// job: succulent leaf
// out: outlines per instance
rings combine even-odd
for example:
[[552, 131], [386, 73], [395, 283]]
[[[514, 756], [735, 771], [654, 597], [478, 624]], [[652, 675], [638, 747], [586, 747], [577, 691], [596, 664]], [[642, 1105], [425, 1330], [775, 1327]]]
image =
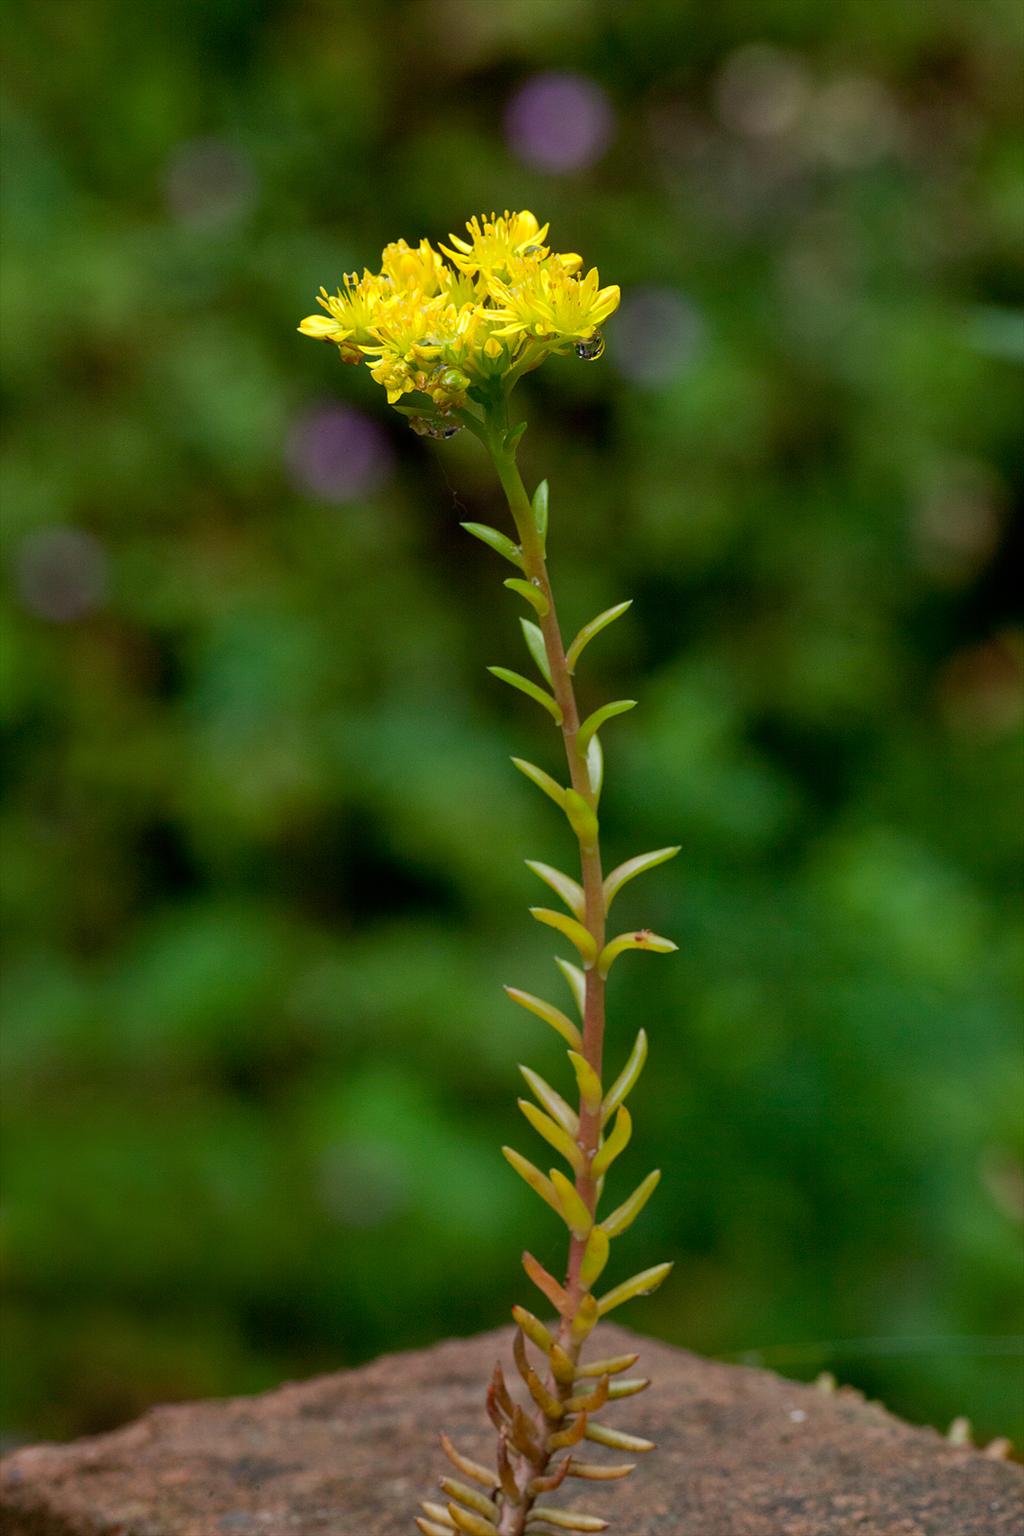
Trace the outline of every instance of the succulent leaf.
[[667, 1262], [652, 1267], [635, 1275], [609, 1292], [597, 1302], [599, 1316], [603, 1316], [620, 1305], [636, 1297], [649, 1295], [659, 1287], [673, 1267], [672, 1262]]
[[603, 611], [581, 629], [571, 643], [566, 655], [567, 666], [570, 674], [574, 673], [577, 662], [584, 649], [595, 636], [624, 614], [632, 606], [632, 598]]
[[[537, 1505], [531, 1513], [531, 1520], [541, 1520], [558, 1530], [581, 1532], [600, 1532], [609, 1529], [609, 1522], [600, 1518], [577, 1512], [555, 1509]], [[526, 1530], [541, 1529], [528, 1522]]]
[[522, 1256], [522, 1264], [527, 1275], [561, 1316], [567, 1315], [570, 1310], [568, 1295], [554, 1277], [527, 1251]]
[[588, 1427], [587, 1414], [581, 1413], [571, 1426], [548, 1437], [546, 1447], [549, 1452], [562, 1448], [566, 1448], [581, 1443], [586, 1436]]
[[588, 1237], [593, 1226], [593, 1216], [571, 1182], [558, 1169], [551, 1169], [550, 1174], [551, 1182], [555, 1189], [561, 1204], [563, 1217], [574, 1237], [581, 1240]]
[[653, 1170], [621, 1205], [601, 1221], [602, 1229], [611, 1237], [618, 1236], [629, 1227], [640, 1213], [657, 1187], [661, 1177], [661, 1170]]
[[499, 666], [490, 666], [486, 669], [494, 676], [537, 702], [550, 714], [556, 725], [562, 725], [562, 711], [556, 700], [530, 680], [510, 669]]
[[454, 1522], [450, 1520], [445, 1524], [416, 1515], [415, 1522], [422, 1536], [448, 1536], [451, 1531], [456, 1529]]
[[620, 1106], [612, 1130], [591, 1162], [591, 1173], [595, 1177], [606, 1172], [614, 1160], [618, 1157], [628, 1144], [632, 1133], [632, 1119], [629, 1112], [624, 1106]]
[[448, 1512], [455, 1524], [456, 1528], [467, 1536], [498, 1536], [497, 1527], [493, 1522], [452, 1502], [448, 1507]]
[[655, 1449], [655, 1443], [640, 1437], [634, 1436], [598, 1423], [588, 1424], [585, 1438], [594, 1443], [638, 1454], [645, 1453]]
[[588, 778], [595, 803], [599, 801], [603, 785], [604, 771], [604, 758], [599, 736], [596, 732], [590, 740], [586, 755], [586, 759]]
[[599, 834], [599, 822], [595, 811], [585, 798], [574, 789], [568, 789], [564, 791], [563, 806], [566, 815], [584, 850], [590, 853], [596, 846]]
[[551, 669], [546, 650], [543, 633], [537, 625], [528, 619], [521, 618], [520, 622], [529, 652], [544, 680], [551, 686], [552, 682]]
[[510, 1165], [539, 1196], [561, 1217], [563, 1213], [553, 1187], [541, 1171], [513, 1148], [508, 1146], [502, 1146], [502, 1153]]
[[541, 907], [530, 907], [530, 913], [539, 922], [561, 932], [574, 944], [584, 961], [585, 965], [591, 965], [597, 957], [597, 945], [593, 936], [587, 928], [576, 919], [560, 912]]
[[566, 790], [561, 787], [550, 775], [532, 763], [517, 757], [512, 757], [511, 761], [523, 775], [529, 779], [555, 802], [561, 809], [565, 809]]
[[493, 1501], [470, 1486], [447, 1476], [438, 1479], [441, 1490], [453, 1499], [489, 1519], [497, 1519], [499, 1511]]
[[[586, 982], [585, 974], [577, 965], [562, 958], [556, 957], [556, 963], [569, 985], [572, 992], [581, 1020], [585, 1017], [585, 1004]], [[582, 1043], [574, 1048], [582, 1050]]]
[[549, 482], [545, 479], [538, 484], [532, 499], [532, 507], [535, 525], [543, 543], [546, 543], [549, 509]]
[[588, 1289], [593, 1285], [600, 1276], [607, 1264], [610, 1252], [610, 1239], [605, 1229], [601, 1226], [594, 1226], [589, 1234], [581, 1263], [580, 1276], [580, 1283]]
[[599, 708], [586, 718], [579, 728], [576, 739], [576, 750], [581, 757], [586, 758], [590, 741], [597, 731], [610, 719], [632, 710], [636, 706], [637, 700], [617, 700], [609, 703]]
[[584, 1165], [583, 1155], [571, 1136], [548, 1115], [528, 1100], [520, 1099], [517, 1102], [521, 1111], [536, 1131], [557, 1151], [563, 1155], [576, 1172], [580, 1172]]
[[567, 1054], [574, 1070], [581, 1097], [588, 1113], [592, 1113], [602, 1104], [602, 1086], [600, 1080], [591, 1065], [580, 1052], [570, 1049]]
[[637, 1352], [598, 1360], [581, 1367], [577, 1367], [576, 1378], [589, 1378], [600, 1377], [604, 1375], [612, 1376], [630, 1368], [639, 1358]]
[[541, 589], [530, 580], [519, 578], [506, 578], [502, 584], [507, 588], [515, 592], [530, 604], [540, 618], [544, 618], [550, 610], [550, 603]]
[[512, 1000], [550, 1025], [574, 1049], [582, 1050], [582, 1037], [576, 1025], [557, 1007], [520, 989], [507, 986], [503, 989]]
[[579, 1127], [579, 1117], [560, 1094], [532, 1069], [520, 1064], [519, 1069], [525, 1081], [542, 1107], [573, 1137], [577, 1135]]
[[609, 911], [615, 896], [621, 888], [638, 875], [665, 863], [680, 852], [680, 844], [634, 857], [617, 866], [604, 880], [605, 911]]
[[463, 522], [460, 526], [474, 537], [480, 540], [520, 569], [524, 569], [524, 562], [521, 549], [506, 536], [490, 526], [472, 522]]
[[481, 1464], [461, 1454], [446, 1434], [442, 1433], [439, 1438], [444, 1453], [456, 1468], [466, 1476], [490, 1489], [497, 1487], [497, 1478], [495, 1473]]
[[527, 1337], [540, 1349], [546, 1354], [550, 1354], [555, 1342], [554, 1337], [541, 1321], [532, 1313], [522, 1306], [514, 1305], [512, 1309], [512, 1315], [518, 1326]]
[[551, 888], [563, 901], [576, 918], [582, 921], [585, 913], [585, 894], [579, 882], [551, 866], [540, 861], [526, 860], [526, 866]]
[[581, 1479], [600, 1481], [607, 1481], [618, 1480], [626, 1477], [635, 1469], [636, 1463], [620, 1464], [591, 1464], [571, 1459], [569, 1475]]
[[622, 934], [607, 944], [601, 952], [597, 962], [599, 973], [606, 978], [616, 957], [627, 950], [643, 950], [654, 953], [673, 953], [679, 948], [675, 943], [646, 929], [642, 929]]
[[572, 1339], [578, 1343], [587, 1338], [598, 1321], [599, 1315], [595, 1298], [588, 1294], [583, 1297], [571, 1322], [570, 1331]]
[[606, 1123], [610, 1116], [622, 1103], [637, 1081], [644, 1067], [648, 1053], [648, 1039], [645, 1031], [641, 1028], [623, 1070], [610, 1089], [602, 1105], [602, 1123]]

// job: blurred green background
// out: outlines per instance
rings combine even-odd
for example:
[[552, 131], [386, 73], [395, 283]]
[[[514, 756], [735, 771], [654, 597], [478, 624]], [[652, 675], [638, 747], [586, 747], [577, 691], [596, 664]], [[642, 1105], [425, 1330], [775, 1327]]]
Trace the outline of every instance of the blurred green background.
[[503, 981], [559, 997], [549, 944], [524, 913], [539, 894], [522, 858], [571, 859], [568, 832], [507, 761], [517, 751], [554, 768], [558, 744], [534, 712], [485, 676], [485, 663], [520, 664], [515, 604], [494, 556], [458, 531], [459, 518], [504, 519], [476, 444], [416, 440], [368, 378], [295, 334], [315, 292], [398, 237], [443, 236], [479, 209], [530, 206], [625, 293], [601, 363], [552, 362], [521, 391], [527, 479], [551, 478], [553, 567], [567, 627], [626, 595], [637, 602], [583, 666], [584, 701], [635, 694], [642, 708], [607, 730], [606, 846], [611, 860], [676, 841], [683, 855], [620, 898], [619, 915], [676, 937], [673, 960], [623, 959], [612, 984], [611, 1057], [646, 1024], [654, 1051], [616, 1190], [660, 1164], [663, 1188], [618, 1253], [614, 1276], [670, 1256], [674, 1279], [627, 1320], [667, 1340], [806, 1377], [828, 1368], [915, 1420], [1021, 1436], [1021, 1217], [1018, 863], [1022, 642], [1009, 573], [1022, 451], [1020, 16], [1015, 1], [803, 0], [393, 0], [386, 4], [79, 0], [78, 5], [6, 3], [4, 337], [5, 1187], [0, 1236], [6, 1308], [2, 1422], [8, 1436], [65, 1436], [115, 1425], [155, 1400], [248, 1390], [499, 1323], [528, 1289], [516, 1266], [523, 1243], [557, 1266], [562, 1235], [497, 1155], [502, 1140], [531, 1148], [514, 1106], [517, 1059], [561, 1075], [558, 1040], [501, 997]]

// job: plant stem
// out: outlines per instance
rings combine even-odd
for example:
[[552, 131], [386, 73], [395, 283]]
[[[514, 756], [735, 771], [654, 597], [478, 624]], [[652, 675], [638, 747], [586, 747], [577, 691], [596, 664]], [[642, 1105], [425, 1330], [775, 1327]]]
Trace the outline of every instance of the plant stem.
[[[506, 446], [503, 435], [493, 430], [486, 439], [518, 533], [527, 578], [543, 593], [549, 607], [539, 621], [551, 674], [552, 691], [562, 713], [561, 732], [572, 787], [596, 813], [598, 800], [591, 785], [587, 763], [576, 747], [580, 717], [547, 569], [544, 542], [537, 528], [532, 507], [513, 454]], [[585, 902], [584, 921], [599, 954], [605, 944], [605, 906], [599, 837], [596, 833], [591, 845], [578, 835], [580, 863]], [[583, 1055], [601, 1080], [605, 1022], [605, 982], [594, 964], [585, 970]], [[578, 1145], [583, 1155], [583, 1165], [576, 1177], [576, 1189], [593, 1219], [598, 1201], [598, 1183], [589, 1170], [600, 1143], [602, 1117], [600, 1105], [591, 1111], [580, 1096]], [[571, 1304], [569, 1315], [562, 1319], [558, 1340], [575, 1364], [582, 1344], [571, 1337], [571, 1321], [585, 1292], [579, 1275], [587, 1239], [571, 1237], [565, 1285]], [[563, 1400], [573, 1388], [552, 1382], [551, 1387]], [[522, 1527], [508, 1526], [512, 1536]]]

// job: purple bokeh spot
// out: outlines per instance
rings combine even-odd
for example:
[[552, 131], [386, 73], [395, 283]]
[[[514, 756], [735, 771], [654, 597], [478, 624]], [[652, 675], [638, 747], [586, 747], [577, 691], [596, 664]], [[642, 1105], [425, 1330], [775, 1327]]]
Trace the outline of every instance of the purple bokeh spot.
[[392, 456], [386, 437], [373, 421], [355, 410], [334, 405], [321, 405], [308, 410], [297, 419], [289, 433], [286, 455], [293, 482], [304, 493], [329, 501], [343, 503], [371, 494], [389, 477], [392, 467]]
[[634, 289], [626, 294], [609, 330], [610, 350], [617, 369], [623, 376], [640, 385], [655, 386], [666, 382], [691, 367], [699, 351], [704, 333], [704, 322], [698, 310], [687, 298], [671, 288], [650, 286]]
[[537, 75], [526, 81], [511, 98], [505, 114], [505, 131], [510, 147], [521, 160], [535, 168], [555, 174], [584, 169], [593, 164], [609, 145], [614, 129], [614, 114], [605, 92], [588, 78], [570, 73], [549, 72]]
[[54, 623], [71, 623], [88, 615], [102, 604], [106, 596], [108, 581], [108, 564], [105, 550], [96, 538], [81, 530], [64, 526], [50, 526], [25, 535], [17, 547], [14, 558], [18, 594], [25, 609], [37, 616]]

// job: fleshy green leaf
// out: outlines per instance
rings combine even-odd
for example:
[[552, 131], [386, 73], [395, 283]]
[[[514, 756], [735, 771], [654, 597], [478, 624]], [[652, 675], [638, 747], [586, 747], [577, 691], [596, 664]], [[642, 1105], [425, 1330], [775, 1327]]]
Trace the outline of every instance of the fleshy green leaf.
[[618, 1157], [628, 1144], [632, 1133], [632, 1119], [626, 1107], [620, 1105], [613, 1128], [594, 1157], [591, 1166], [591, 1174], [595, 1177], [605, 1173], [613, 1161]]
[[466, 1476], [488, 1488], [495, 1488], [495, 1475], [493, 1471], [459, 1452], [447, 1435], [442, 1432], [440, 1436], [440, 1443], [445, 1454], [455, 1467]]
[[531, 1512], [531, 1519], [543, 1520], [548, 1525], [560, 1530], [591, 1533], [606, 1531], [609, 1527], [609, 1522], [596, 1516], [591, 1516], [578, 1512], [539, 1506], [535, 1506]]
[[514, 1149], [508, 1146], [503, 1146], [502, 1153], [510, 1165], [539, 1196], [561, 1217], [562, 1209], [552, 1184], [538, 1168]]
[[654, 1442], [616, 1430], [599, 1423], [592, 1423], [588, 1421], [585, 1436], [590, 1442], [637, 1454], [648, 1452], [656, 1448]]
[[503, 989], [512, 1000], [550, 1025], [573, 1049], [582, 1050], [582, 1037], [576, 1025], [557, 1007], [520, 989], [507, 986]]
[[594, 1226], [589, 1234], [580, 1269], [580, 1282], [587, 1289], [591, 1288], [604, 1270], [610, 1254], [610, 1240], [606, 1230], [601, 1226]]
[[604, 611], [582, 628], [571, 643], [566, 656], [569, 673], [573, 673], [580, 656], [587, 644], [598, 634], [626, 612], [632, 606], [632, 598], [616, 605]]
[[620, 1305], [636, 1297], [649, 1295], [658, 1288], [673, 1268], [672, 1261], [651, 1267], [623, 1282], [598, 1301], [598, 1316], [603, 1316]]
[[527, 867], [551, 888], [563, 901], [576, 918], [582, 921], [585, 913], [585, 896], [583, 888], [579, 882], [543, 862], [531, 860], [525, 860]]
[[601, 1464], [585, 1463], [572, 1458], [570, 1475], [579, 1479], [602, 1481], [611, 1481], [626, 1478], [635, 1468], [636, 1463], [614, 1464]]
[[596, 1072], [583, 1055], [573, 1049], [567, 1052], [575, 1073], [582, 1100], [588, 1112], [593, 1113], [602, 1102], [602, 1086]]
[[578, 1133], [579, 1127], [578, 1116], [562, 1096], [537, 1073], [525, 1065], [520, 1064], [519, 1069], [528, 1086], [542, 1107], [574, 1138]]
[[585, 1294], [582, 1299], [570, 1325], [570, 1331], [572, 1339], [577, 1342], [584, 1340], [590, 1333], [598, 1321], [599, 1315], [595, 1298], [589, 1294]]
[[517, 769], [555, 802], [561, 809], [565, 809], [566, 790], [561, 787], [550, 775], [532, 763], [517, 757], [512, 757], [511, 761]]
[[439, 1479], [439, 1485], [443, 1492], [488, 1520], [497, 1520], [499, 1513], [498, 1509], [493, 1501], [469, 1485], [448, 1476]]
[[463, 522], [460, 526], [473, 536], [486, 544], [521, 570], [525, 567], [521, 549], [501, 532], [489, 526], [473, 522]]
[[576, 739], [576, 749], [579, 755], [586, 759], [590, 741], [596, 732], [610, 719], [630, 711], [636, 704], [637, 700], [617, 700], [604, 705], [589, 715], [579, 728]]
[[603, 751], [599, 736], [595, 733], [591, 738], [587, 751], [586, 759], [588, 778], [595, 802], [599, 801], [603, 785], [604, 769]]
[[675, 952], [679, 947], [673, 942], [645, 929], [622, 934], [607, 944], [601, 952], [597, 965], [600, 974], [606, 977], [617, 957], [627, 950], [641, 950], [661, 954]]
[[638, 1353], [630, 1353], [594, 1361], [578, 1367], [575, 1373], [576, 1378], [599, 1378], [603, 1376], [612, 1376], [630, 1368], [639, 1358]]
[[621, 864], [606, 877], [604, 884], [605, 911], [609, 911], [614, 897], [623, 886], [638, 875], [656, 867], [669, 860], [680, 852], [680, 846], [676, 845], [637, 856]]
[[593, 1217], [572, 1183], [558, 1169], [550, 1169], [551, 1182], [561, 1203], [563, 1218], [575, 1238], [582, 1239], [589, 1235], [593, 1226]]
[[557, 726], [562, 724], [562, 711], [555, 699], [530, 680], [510, 669], [498, 666], [490, 666], [486, 669], [495, 677], [528, 696], [543, 707], [551, 716]]
[[625, 1201], [601, 1222], [602, 1227], [610, 1237], [618, 1236], [634, 1222], [656, 1189], [661, 1177], [660, 1170], [653, 1170], [641, 1183]]
[[542, 677], [550, 686], [552, 682], [551, 672], [542, 631], [536, 624], [525, 618], [521, 618], [520, 622], [528, 649]]
[[574, 1171], [579, 1172], [583, 1167], [583, 1158], [579, 1148], [571, 1136], [549, 1116], [528, 1100], [520, 1099], [516, 1101], [521, 1111], [536, 1131], [557, 1151], [564, 1156]]
[[[560, 957], [556, 957], [556, 964], [565, 978], [572, 992], [581, 1020], [585, 1018], [585, 1003], [586, 981], [585, 973], [576, 965]], [[582, 1044], [573, 1047], [582, 1051]]]
[[497, 1526], [488, 1519], [469, 1510], [464, 1509], [455, 1502], [450, 1502], [448, 1506], [448, 1513], [455, 1524], [456, 1528], [466, 1536], [497, 1536]]
[[525, 580], [521, 578], [508, 578], [502, 583], [505, 587], [515, 592], [530, 604], [540, 618], [545, 617], [550, 609], [550, 605], [542, 590], [531, 580]]
[[569, 788], [563, 792], [562, 806], [571, 825], [585, 851], [591, 851], [596, 844], [599, 833], [599, 823], [595, 812], [585, 798], [574, 789]]
[[540, 482], [534, 493], [532, 504], [535, 525], [543, 543], [546, 543], [548, 525], [549, 503], [549, 486], [546, 479]]
[[606, 1122], [624, 1100], [635, 1084], [647, 1059], [648, 1045], [646, 1032], [641, 1028], [623, 1070], [610, 1088], [602, 1107], [602, 1123]]
[[585, 926], [577, 920], [561, 912], [541, 907], [530, 907], [529, 911], [538, 922], [562, 932], [575, 945], [586, 965], [592, 964], [597, 954], [597, 946], [593, 936]]

